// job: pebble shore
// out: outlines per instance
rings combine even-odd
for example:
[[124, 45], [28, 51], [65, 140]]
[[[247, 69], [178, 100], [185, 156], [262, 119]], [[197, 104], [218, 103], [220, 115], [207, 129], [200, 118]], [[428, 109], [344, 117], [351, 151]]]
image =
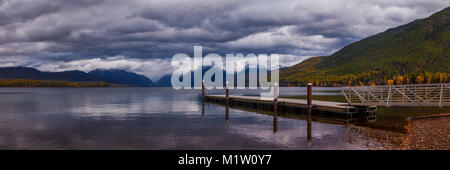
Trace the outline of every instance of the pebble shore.
[[436, 115], [424, 117], [418, 117], [410, 119], [408, 124], [406, 128], [408, 132], [402, 144], [402, 149], [413, 150], [450, 150], [450, 114], [444, 114], [442, 115]]

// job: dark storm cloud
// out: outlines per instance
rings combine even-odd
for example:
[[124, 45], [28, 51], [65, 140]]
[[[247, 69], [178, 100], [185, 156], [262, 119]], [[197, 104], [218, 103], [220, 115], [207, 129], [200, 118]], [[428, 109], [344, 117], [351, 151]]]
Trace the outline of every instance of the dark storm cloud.
[[30, 0], [26, 1], [22, 0], [0, 0], [1, 11], [0, 12], [0, 25], [8, 24], [15, 22], [22, 22], [31, 20], [40, 17], [40, 16], [57, 12], [61, 12], [63, 10], [70, 10], [74, 8], [79, 8], [94, 5], [102, 2], [104, 0], [76, 0], [78, 1], [70, 0], [46, 1], [34, 0]]
[[[57, 0], [0, 0], [0, 66], [31, 65], [52, 71], [53, 70], [77, 69], [86, 70], [94, 68], [60, 63], [69, 62], [96, 65], [100, 68], [104, 66], [94, 63], [100, 60], [102, 64], [119, 61], [123, 64], [128, 61], [133, 64], [120, 66], [132, 70], [144, 71], [136, 66], [137, 61], [155, 60], [167, 62], [176, 53], [192, 53], [194, 45], [203, 45], [204, 53], [215, 52], [221, 54], [233, 52], [252, 53], [280, 53], [287, 58], [281, 60], [291, 64], [303, 60], [307, 56], [328, 55], [349, 43], [393, 27], [398, 26], [429, 15], [450, 5], [450, 0], [379, 0], [375, 1], [363, 0], [287, 0], [280, 1], [256, 0], [243, 1], [237, 0], [176, 0], [172, 1], [162, 0]], [[112, 56], [121, 56], [119, 60], [106, 58]]]

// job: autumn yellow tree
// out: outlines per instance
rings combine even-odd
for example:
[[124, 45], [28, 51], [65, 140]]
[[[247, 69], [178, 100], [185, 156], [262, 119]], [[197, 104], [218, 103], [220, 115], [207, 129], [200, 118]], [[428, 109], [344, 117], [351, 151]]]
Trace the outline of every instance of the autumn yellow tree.
[[387, 80], [387, 84], [389, 85], [393, 85], [394, 84], [394, 80]]
[[418, 77], [417, 75], [416, 81], [419, 85], [420, 84], [424, 82], [424, 78], [420, 75]]

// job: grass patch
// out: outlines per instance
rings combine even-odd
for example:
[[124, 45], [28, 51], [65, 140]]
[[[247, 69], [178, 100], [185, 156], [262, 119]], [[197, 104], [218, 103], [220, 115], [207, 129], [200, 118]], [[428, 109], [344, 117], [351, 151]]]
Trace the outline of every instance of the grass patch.
[[362, 125], [375, 128], [395, 131], [406, 132], [405, 126], [409, 123], [405, 120], [409, 117], [421, 116], [435, 114], [450, 113], [450, 107], [441, 107], [443, 108], [437, 107], [377, 107], [377, 111], [376, 113], [377, 117], [377, 121], [370, 123], [362, 123]]

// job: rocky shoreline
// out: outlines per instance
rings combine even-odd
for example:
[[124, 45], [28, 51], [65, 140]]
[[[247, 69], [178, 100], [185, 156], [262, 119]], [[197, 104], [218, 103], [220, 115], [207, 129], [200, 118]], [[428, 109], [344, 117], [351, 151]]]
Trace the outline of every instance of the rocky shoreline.
[[[367, 127], [357, 126], [350, 126], [353, 132], [348, 139], [354, 139], [351, 143], [358, 142], [366, 142], [368, 147], [369, 149], [402, 150], [450, 150], [450, 113], [446, 114], [438, 114], [423, 116], [411, 117], [407, 119], [408, 124], [405, 128], [407, 129], [406, 133], [394, 132], [386, 130], [375, 129]], [[370, 142], [366, 141], [371, 141], [368, 139], [373, 139], [376, 141]]]
[[407, 128], [407, 135], [403, 141], [402, 145], [402, 149], [411, 150], [450, 150], [450, 114], [441, 114], [437, 115], [433, 115], [417, 117], [409, 118]]

